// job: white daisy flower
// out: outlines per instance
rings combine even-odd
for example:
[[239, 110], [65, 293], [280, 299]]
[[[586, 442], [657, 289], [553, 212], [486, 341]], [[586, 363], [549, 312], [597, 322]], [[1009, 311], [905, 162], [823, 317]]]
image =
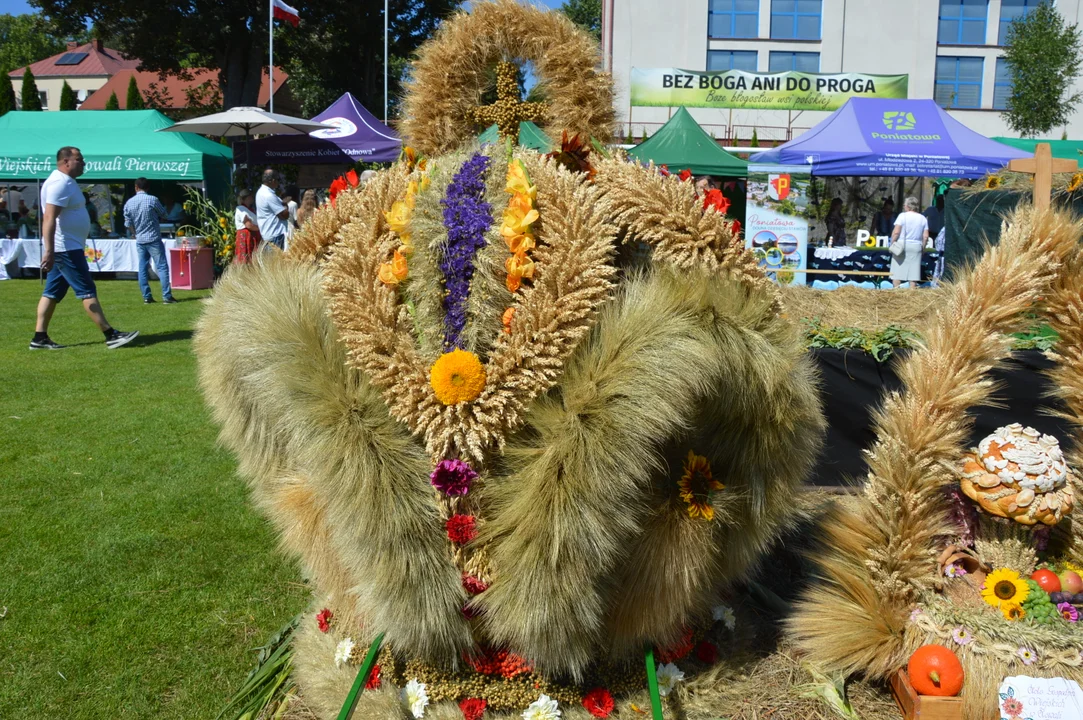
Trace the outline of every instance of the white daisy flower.
[[724, 623], [727, 628], [732, 631], [735, 627], [735, 615], [733, 610], [729, 606], [720, 604], [713, 608], [713, 618], [716, 622], [720, 621]]
[[676, 666], [672, 663], [668, 663], [664, 665], [659, 664], [656, 670], [656, 676], [658, 684], [660, 696], [665, 697], [675, 688], [676, 684], [684, 679], [684, 673]]
[[336, 649], [335, 656], [335, 662], [336, 666], [340, 666], [344, 663], [348, 662], [355, 646], [354, 641], [348, 637], [339, 642]]
[[522, 715], [525, 720], [556, 720], [561, 717], [561, 712], [558, 708], [558, 702], [550, 698], [546, 695], [542, 694], [539, 699], [526, 708]]
[[414, 718], [422, 718], [429, 703], [426, 685], [420, 682], [415, 678], [408, 682], [401, 692], [401, 696], [403, 701], [408, 707]]

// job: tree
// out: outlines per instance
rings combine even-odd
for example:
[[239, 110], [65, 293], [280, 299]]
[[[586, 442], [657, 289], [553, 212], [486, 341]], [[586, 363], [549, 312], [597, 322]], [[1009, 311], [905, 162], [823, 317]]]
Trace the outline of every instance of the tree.
[[74, 91], [66, 81], [64, 81], [61, 92], [59, 109], [62, 111], [69, 110], [77, 110], [77, 99]]
[[38, 89], [32, 72], [28, 66], [24, 71], [21, 89], [21, 109], [24, 111], [40, 111], [43, 109]]
[[119, 110], [119, 101], [114, 90], [111, 94], [107, 101], [104, 110]]
[[137, 84], [135, 76], [131, 76], [127, 90], [126, 105], [126, 110], [141, 110], [145, 109], [145, 104]]
[[[63, 19], [62, 28], [69, 31], [85, 26], [88, 19], [126, 55], [141, 59], [141, 70], [174, 72], [187, 68], [204, 67], [216, 70], [224, 107], [255, 105], [267, 60], [268, 16], [266, 4], [249, 0], [109, 0], [32, 0], [49, 18]], [[290, 73], [290, 88], [307, 112], [317, 111], [348, 89], [372, 109], [382, 107], [383, 0], [324, 0], [301, 4], [301, 28], [275, 23], [275, 65], [285, 66]], [[462, 0], [390, 0], [391, 36], [391, 57], [408, 58], [420, 43], [429, 37], [445, 14], [458, 7]], [[398, 92], [400, 78], [392, 77], [391, 94]]]
[[0, 66], [0, 117], [9, 112], [17, 109], [16, 99], [13, 86], [6, 67]]
[[1083, 94], [1071, 92], [1073, 81], [1079, 75], [1081, 66], [1081, 38], [1077, 24], [1069, 24], [1049, 2], [1043, 2], [1023, 17], [1014, 21], [1009, 28], [1004, 56], [1012, 77], [1011, 91], [1003, 115], [1010, 128], [1024, 138], [1048, 134], [1054, 127], [1066, 124]]
[[750, 143], [750, 147], [758, 148], [760, 145], [756, 128], [754, 128], [752, 134]]
[[601, 15], [602, 11], [601, 0], [566, 0], [559, 10], [575, 23], [594, 36], [596, 40], [601, 40]]
[[[17, 15], [0, 14], [0, 67], [17, 69], [64, 51], [67, 39], [55, 25], [40, 15], [41, 14], [28, 14]], [[74, 28], [74, 39], [81, 42], [86, 40], [86, 28]]]

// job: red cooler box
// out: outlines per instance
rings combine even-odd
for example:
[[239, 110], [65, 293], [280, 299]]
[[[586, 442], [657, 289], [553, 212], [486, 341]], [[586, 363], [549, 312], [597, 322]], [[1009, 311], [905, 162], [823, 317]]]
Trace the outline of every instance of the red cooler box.
[[211, 288], [213, 284], [214, 273], [213, 268], [213, 248], [203, 247], [181, 247], [170, 249], [170, 282], [173, 289], [192, 290]]

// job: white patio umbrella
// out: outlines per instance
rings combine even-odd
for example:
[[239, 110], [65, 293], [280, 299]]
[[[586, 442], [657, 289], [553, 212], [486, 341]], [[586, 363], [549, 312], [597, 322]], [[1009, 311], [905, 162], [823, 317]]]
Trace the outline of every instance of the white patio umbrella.
[[251, 135], [305, 134], [333, 126], [301, 118], [268, 112], [256, 107], [235, 107], [222, 112], [181, 121], [169, 127], [160, 129], [159, 132], [185, 132], [215, 136], [234, 137], [244, 135], [246, 147], [246, 163], [249, 180], [251, 172], [248, 154], [248, 145]]

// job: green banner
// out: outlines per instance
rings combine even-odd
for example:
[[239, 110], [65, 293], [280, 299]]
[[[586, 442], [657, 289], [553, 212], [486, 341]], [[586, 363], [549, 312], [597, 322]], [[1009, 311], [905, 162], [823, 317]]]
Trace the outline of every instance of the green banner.
[[631, 74], [631, 105], [636, 106], [733, 108], [738, 109], [810, 110], [832, 111], [839, 108], [851, 97], [905, 99], [908, 95], [908, 75], [874, 75], [855, 73], [826, 74], [797, 72], [758, 73], [736, 70], [708, 72], [682, 70], [674, 68], [633, 68]]

